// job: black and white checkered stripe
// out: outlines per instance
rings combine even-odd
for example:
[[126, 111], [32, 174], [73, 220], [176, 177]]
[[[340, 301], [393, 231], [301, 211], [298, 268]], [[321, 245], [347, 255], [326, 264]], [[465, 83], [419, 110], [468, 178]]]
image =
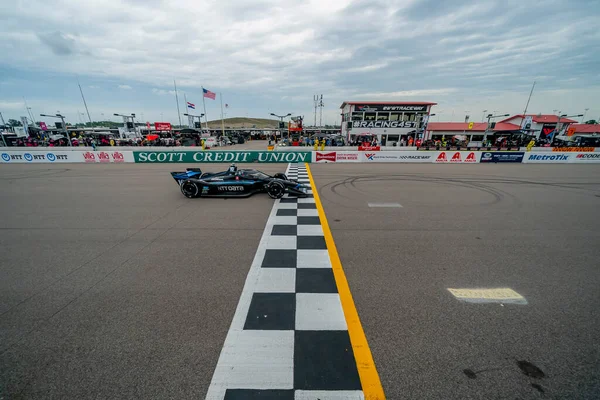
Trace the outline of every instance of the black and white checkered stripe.
[[[267, 399], [335, 400], [348, 399], [364, 399], [356, 364], [315, 201], [310, 190], [309, 198], [298, 198], [287, 195], [275, 202], [249, 273], [231, 326], [226, 339], [206, 398], [210, 400]], [[286, 173], [288, 177], [310, 185], [305, 164], [289, 164]]]

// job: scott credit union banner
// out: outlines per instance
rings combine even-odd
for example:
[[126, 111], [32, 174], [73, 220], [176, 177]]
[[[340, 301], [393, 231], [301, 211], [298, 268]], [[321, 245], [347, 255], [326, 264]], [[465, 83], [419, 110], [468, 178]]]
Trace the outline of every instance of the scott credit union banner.
[[136, 163], [251, 163], [255, 162], [260, 163], [286, 163], [311, 162], [311, 152], [255, 151], [134, 151], [134, 159]]

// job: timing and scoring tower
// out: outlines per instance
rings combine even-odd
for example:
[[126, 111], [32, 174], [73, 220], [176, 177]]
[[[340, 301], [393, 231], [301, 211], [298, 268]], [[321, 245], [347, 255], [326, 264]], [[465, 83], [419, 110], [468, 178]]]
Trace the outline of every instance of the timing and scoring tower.
[[377, 137], [378, 143], [382, 146], [392, 146], [402, 139], [407, 140], [409, 136], [415, 139], [421, 137], [426, 126], [431, 108], [438, 103], [428, 102], [382, 102], [360, 101], [346, 101], [341, 105], [342, 113], [342, 135], [351, 143], [361, 136], [372, 135]]

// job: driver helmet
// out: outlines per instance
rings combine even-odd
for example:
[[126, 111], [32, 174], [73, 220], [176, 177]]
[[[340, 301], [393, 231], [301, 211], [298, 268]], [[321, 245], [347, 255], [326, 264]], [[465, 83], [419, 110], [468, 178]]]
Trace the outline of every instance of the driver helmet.
[[229, 168], [229, 172], [236, 172], [237, 170], [237, 165], [236, 167], [235, 163], [232, 163]]

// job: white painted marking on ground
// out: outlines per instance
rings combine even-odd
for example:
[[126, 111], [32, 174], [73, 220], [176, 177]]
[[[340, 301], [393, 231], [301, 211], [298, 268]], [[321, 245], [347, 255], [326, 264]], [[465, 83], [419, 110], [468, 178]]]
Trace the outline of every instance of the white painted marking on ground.
[[295, 281], [296, 277], [295, 270], [291, 268], [261, 268], [255, 288], [255, 291], [259, 293], [295, 293]]
[[328, 250], [297, 250], [297, 262], [298, 268], [332, 268], [331, 261], [329, 257]]
[[296, 293], [296, 330], [347, 330], [347, 326], [340, 299], [339, 294], [335, 293]]
[[297, 215], [300, 216], [318, 216], [318, 210], [316, 209], [298, 209], [297, 211]]
[[368, 203], [368, 206], [372, 208], [403, 208], [403, 206], [401, 204], [397, 203], [370, 203], [372, 202]]
[[[226, 388], [261, 389], [265, 388], [280, 389], [293, 389], [293, 369], [294, 331], [246, 330], [237, 333], [235, 343], [224, 346], [206, 399], [223, 399]], [[222, 393], [221, 397], [216, 395], [217, 391]]]
[[499, 303], [522, 304], [528, 304], [526, 299], [514, 290], [509, 288], [461, 288], [463, 289], [447, 288], [458, 300], [474, 303]]
[[296, 209], [297, 207], [298, 206], [294, 203], [281, 203], [278, 199], [278, 203], [277, 207], [280, 209]]
[[364, 395], [362, 391], [310, 391], [296, 390], [294, 400], [363, 400], [365, 399]]
[[297, 241], [295, 236], [271, 236], [267, 242], [267, 249], [290, 249], [295, 250], [297, 247]]
[[321, 225], [298, 225], [297, 228], [297, 235], [300, 236], [324, 236], [324, 233]]
[[[278, 202], [274, 202], [242, 291], [233, 319], [228, 332], [205, 400], [223, 400], [227, 388], [275, 388], [274, 384], [280, 389], [293, 389], [293, 367], [294, 331], [242, 331], [253, 294], [260, 279], [261, 267], [274, 224], [285, 224], [296, 225], [297, 217], [277, 216]], [[280, 358], [286, 365], [273, 364], [270, 357]], [[264, 361], [260, 366], [256, 365], [256, 356], [261, 356]], [[252, 341], [252, 346], [263, 346], [254, 353], [249, 346]], [[256, 332], [259, 336], [252, 336], [252, 332]], [[268, 337], [270, 340], [261, 340]]]
[[295, 216], [278, 216], [274, 215], [272, 220], [271, 222], [271, 226], [276, 224], [279, 225], [296, 225], [297, 223], [297, 217]]

